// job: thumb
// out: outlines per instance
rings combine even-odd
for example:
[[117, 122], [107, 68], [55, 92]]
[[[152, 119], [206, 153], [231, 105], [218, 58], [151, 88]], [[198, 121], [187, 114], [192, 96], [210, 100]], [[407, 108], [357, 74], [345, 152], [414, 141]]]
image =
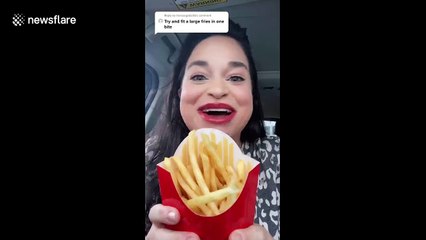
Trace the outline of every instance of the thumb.
[[236, 231], [233, 231], [229, 237], [229, 240], [242, 240], [246, 239], [244, 237], [244, 235], [243, 231], [239, 230], [234, 230]]

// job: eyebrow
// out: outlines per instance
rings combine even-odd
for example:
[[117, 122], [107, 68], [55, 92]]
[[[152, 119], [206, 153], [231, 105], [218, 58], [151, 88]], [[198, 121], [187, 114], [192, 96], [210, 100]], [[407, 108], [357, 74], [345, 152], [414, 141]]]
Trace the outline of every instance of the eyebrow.
[[242, 67], [248, 70], [248, 68], [244, 63], [237, 61], [232, 61], [228, 63], [229, 66], [233, 68], [234, 68]]
[[[196, 66], [207, 67], [208, 65], [209, 64], [205, 61], [201, 60], [197, 60], [190, 63], [187, 68], [188, 69], [193, 66]], [[227, 64], [231, 67], [234, 68], [242, 67], [248, 70], [248, 69], [247, 65], [241, 62], [237, 61], [231, 61]]]
[[206, 67], [208, 66], [208, 63], [206, 61], [198, 60], [196, 61], [194, 61], [189, 64], [187, 68], [188, 69], [193, 66], [197, 66]]

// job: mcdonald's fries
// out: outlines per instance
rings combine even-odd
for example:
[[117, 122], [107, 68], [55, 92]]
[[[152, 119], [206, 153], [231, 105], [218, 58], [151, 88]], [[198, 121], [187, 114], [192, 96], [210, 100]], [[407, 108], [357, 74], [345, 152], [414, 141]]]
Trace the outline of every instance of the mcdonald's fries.
[[195, 213], [205, 216], [215, 216], [221, 214], [232, 206], [241, 193], [251, 167], [250, 163], [246, 162], [234, 155], [234, 143], [225, 138], [221, 138], [217, 136], [213, 132], [199, 136], [195, 135], [195, 131], [191, 131], [188, 136], [187, 140], [183, 145], [182, 153], [181, 157], [175, 156], [164, 159], [164, 168], [170, 172], [175, 188], [185, 204], [189, 208]]

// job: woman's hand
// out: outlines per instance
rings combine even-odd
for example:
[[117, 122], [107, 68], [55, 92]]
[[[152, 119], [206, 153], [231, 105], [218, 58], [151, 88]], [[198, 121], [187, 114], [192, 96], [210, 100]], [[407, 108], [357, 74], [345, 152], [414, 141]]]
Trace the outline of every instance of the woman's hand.
[[191, 232], [187, 232], [175, 231], [164, 228], [164, 224], [173, 225], [177, 224], [180, 220], [180, 215], [176, 208], [165, 206], [158, 204], [153, 206], [150, 210], [149, 214], [149, 218], [152, 223], [151, 229], [145, 239], [148, 240], [199, 240], [199, 238], [196, 234]]
[[229, 240], [273, 240], [272, 236], [269, 233], [265, 228], [257, 224], [255, 224], [245, 229], [239, 229], [232, 232], [229, 237]]

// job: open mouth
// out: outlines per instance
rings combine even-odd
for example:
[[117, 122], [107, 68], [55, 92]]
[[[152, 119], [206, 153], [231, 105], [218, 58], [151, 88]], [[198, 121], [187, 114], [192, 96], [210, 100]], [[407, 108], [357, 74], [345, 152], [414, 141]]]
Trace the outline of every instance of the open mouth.
[[229, 105], [224, 103], [208, 103], [199, 108], [198, 110], [201, 116], [205, 121], [216, 124], [222, 124], [230, 122], [234, 117], [236, 113], [235, 109]]
[[201, 112], [203, 112], [211, 116], [222, 116], [220, 115], [226, 116], [230, 115], [232, 112], [231, 110], [227, 109], [205, 109]]

